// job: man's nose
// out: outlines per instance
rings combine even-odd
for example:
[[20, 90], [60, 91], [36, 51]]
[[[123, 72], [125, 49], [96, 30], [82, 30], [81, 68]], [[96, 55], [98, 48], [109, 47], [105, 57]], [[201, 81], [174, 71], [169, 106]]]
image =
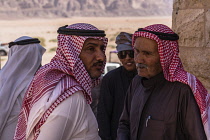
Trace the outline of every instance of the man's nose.
[[134, 55], [134, 59], [135, 63], [144, 63], [144, 59], [143, 55], [139, 53], [140, 54]]
[[96, 59], [99, 61], [104, 61], [105, 59], [105, 53], [102, 51], [98, 51], [96, 55]]

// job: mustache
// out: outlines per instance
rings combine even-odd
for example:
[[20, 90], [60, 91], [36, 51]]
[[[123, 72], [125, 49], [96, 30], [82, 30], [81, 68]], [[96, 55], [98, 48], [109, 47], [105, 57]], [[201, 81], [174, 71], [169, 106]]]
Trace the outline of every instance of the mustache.
[[99, 66], [97, 65], [102, 66], [103, 65], [103, 61], [99, 61], [95, 63], [94, 62], [93, 66]]
[[146, 64], [136, 63], [136, 67], [139, 68], [147, 68], [147, 65]]

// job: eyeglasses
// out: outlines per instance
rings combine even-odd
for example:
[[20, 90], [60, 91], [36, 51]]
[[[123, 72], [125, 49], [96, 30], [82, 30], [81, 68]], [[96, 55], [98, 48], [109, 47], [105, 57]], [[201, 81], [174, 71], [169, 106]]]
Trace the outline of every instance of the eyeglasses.
[[125, 50], [127, 51], [122, 51], [118, 52], [118, 55], [119, 59], [123, 59], [126, 58], [127, 54], [130, 58], [134, 58], [134, 51], [132, 50]]

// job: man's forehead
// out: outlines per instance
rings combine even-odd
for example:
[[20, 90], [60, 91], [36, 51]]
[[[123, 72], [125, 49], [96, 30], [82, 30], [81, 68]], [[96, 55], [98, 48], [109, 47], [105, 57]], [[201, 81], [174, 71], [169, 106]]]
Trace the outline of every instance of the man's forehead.
[[136, 40], [142, 40], [140, 41], [144, 40], [147, 41], [156, 42], [156, 41], [149, 38], [143, 37], [139, 36], [141, 37], [137, 37]]
[[157, 46], [157, 42], [154, 40], [148, 38], [142, 37], [137, 37], [135, 41], [134, 45], [143, 44], [149, 44]]
[[151, 52], [156, 51], [158, 50], [158, 46], [156, 41], [146, 38], [142, 37], [138, 37], [135, 42], [134, 46], [134, 50], [135, 49], [143, 51], [147, 51]]
[[84, 45], [92, 44], [99, 45], [104, 45], [104, 44], [103, 40], [91, 38], [89, 38], [85, 40]]

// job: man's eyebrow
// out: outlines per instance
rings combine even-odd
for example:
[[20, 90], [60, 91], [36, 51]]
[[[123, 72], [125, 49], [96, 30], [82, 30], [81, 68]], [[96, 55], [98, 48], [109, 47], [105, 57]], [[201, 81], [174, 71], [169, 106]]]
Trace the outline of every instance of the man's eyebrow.
[[99, 44], [93, 43], [89, 42], [91, 43], [85, 44], [88, 45], [92, 45], [97, 46]]

